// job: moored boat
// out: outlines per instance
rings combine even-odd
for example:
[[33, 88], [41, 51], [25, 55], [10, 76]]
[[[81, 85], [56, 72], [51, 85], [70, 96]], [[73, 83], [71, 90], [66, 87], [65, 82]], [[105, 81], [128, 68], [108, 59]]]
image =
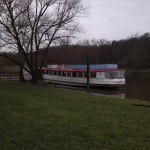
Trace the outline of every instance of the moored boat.
[[[72, 65], [62, 66], [54, 65], [56, 66], [50, 65], [47, 67], [42, 68], [42, 76], [44, 81], [56, 84], [70, 85], [75, 86], [86, 86], [87, 84], [87, 74], [86, 65]], [[106, 64], [100, 65], [100, 64], [98, 65], [90, 65], [89, 78], [90, 76], [90, 86], [93, 87], [107, 86], [108, 87], [121, 87], [125, 85], [125, 71], [120, 69], [118, 69], [118, 65], [114, 64]]]

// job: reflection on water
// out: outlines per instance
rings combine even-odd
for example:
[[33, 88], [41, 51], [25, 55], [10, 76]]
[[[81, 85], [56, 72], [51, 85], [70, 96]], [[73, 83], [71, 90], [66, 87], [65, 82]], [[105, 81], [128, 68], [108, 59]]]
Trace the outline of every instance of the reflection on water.
[[150, 101], [150, 77], [130, 77], [126, 78], [126, 86], [125, 93], [125, 97], [131, 99], [138, 99], [143, 100]]
[[121, 97], [121, 98], [125, 97], [123, 98], [133, 99], [137, 99], [141, 100], [148, 101], [150, 102], [150, 77], [127, 77], [126, 80], [126, 85], [124, 89], [108, 89], [104, 88], [92, 89], [93, 92], [99, 93], [111, 96]]
[[[141, 100], [148, 101], [150, 102], [150, 77], [139, 77], [133, 76], [135, 77], [127, 77], [126, 80], [126, 84], [125, 88], [121, 89], [105, 88], [100, 87], [98, 88], [90, 88], [90, 92], [95, 94], [96, 95], [102, 95], [114, 97], [124, 98], [133, 99], [137, 99]], [[86, 88], [76, 87], [60, 86], [58, 87], [63, 87], [75, 90], [86, 91]]]
[[125, 89], [120, 89], [112, 88], [106, 87], [108, 88], [104, 87], [92, 87], [90, 90], [90, 92], [99, 94], [113, 97], [125, 98]]

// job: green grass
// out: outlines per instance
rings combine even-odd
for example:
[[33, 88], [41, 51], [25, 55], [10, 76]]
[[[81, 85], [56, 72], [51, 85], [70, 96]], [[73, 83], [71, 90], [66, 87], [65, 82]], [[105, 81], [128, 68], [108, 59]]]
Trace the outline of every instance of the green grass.
[[150, 139], [150, 102], [134, 101], [129, 100], [95, 96], [88, 94], [62, 89], [37, 85], [25, 84], [10, 82], [0, 82], [0, 149], [5, 150], [40, 150], [44, 149], [51, 150], [96, 150], [105, 149], [103, 150], [111, 149], [128, 150], [133, 149], [146, 150], [150, 149], [149, 145]]

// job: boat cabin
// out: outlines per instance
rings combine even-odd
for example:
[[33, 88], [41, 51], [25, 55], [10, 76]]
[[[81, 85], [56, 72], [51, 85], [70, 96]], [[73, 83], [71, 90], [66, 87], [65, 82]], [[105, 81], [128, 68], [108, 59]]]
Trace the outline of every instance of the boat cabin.
[[[42, 74], [54, 76], [68, 77], [81, 78], [86, 78], [87, 76], [87, 71], [85, 70], [79, 70], [63, 69], [55, 69], [43, 68], [42, 70]], [[124, 70], [121, 70], [115, 69], [113, 70], [91, 70], [89, 74], [90, 74], [90, 78], [107, 78], [111, 79], [112, 78], [123, 78], [125, 77], [125, 73]]]

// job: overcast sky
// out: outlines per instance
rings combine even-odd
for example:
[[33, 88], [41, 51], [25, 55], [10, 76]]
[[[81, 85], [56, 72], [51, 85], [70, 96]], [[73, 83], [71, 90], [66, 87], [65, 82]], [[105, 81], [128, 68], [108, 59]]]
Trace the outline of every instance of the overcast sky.
[[117, 40], [124, 39], [128, 37], [133, 34], [138, 33], [142, 34], [146, 32], [150, 32], [150, 0], [83, 0], [84, 4], [88, 6], [89, 15], [85, 18], [81, 18], [80, 21], [81, 25], [86, 29], [86, 34], [80, 36], [83, 38], [90, 39], [98, 39], [103, 38], [109, 40]]

